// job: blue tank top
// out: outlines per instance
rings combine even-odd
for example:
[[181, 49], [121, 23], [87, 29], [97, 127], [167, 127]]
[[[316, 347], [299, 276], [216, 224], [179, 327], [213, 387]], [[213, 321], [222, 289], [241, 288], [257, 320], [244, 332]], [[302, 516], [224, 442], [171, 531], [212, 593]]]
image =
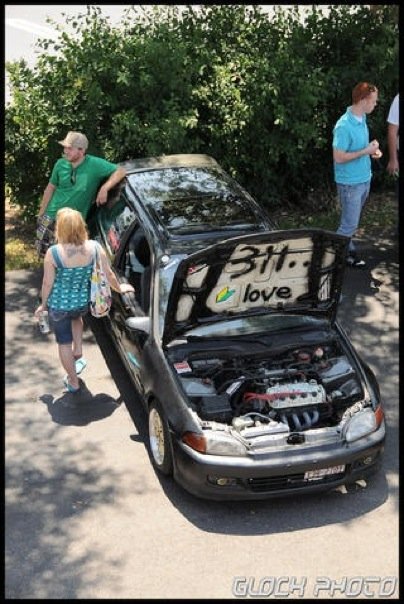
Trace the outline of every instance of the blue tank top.
[[65, 311], [74, 310], [88, 306], [90, 297], [90, 281], [93, 265], [93, 258], [89, 264], [82, 266], [70, 268], [64, 266], [57, 249], [57, 244], [50, 247], [56, 266], [56, 274], [54, 283], [48, 299], [48, 307], [57, 310], [63, 310]]

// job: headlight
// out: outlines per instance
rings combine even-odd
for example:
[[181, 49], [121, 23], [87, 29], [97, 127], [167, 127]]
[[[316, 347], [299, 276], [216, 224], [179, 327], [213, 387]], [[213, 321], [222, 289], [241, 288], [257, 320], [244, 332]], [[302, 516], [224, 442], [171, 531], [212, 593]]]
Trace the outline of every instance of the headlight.
[[246, 448], [242, 443], [231, 435], [224, 432], [205, 431], [202, 433], [186, 432], [182, 437], [182, 441], [193, 449], [202, 453], [214, 455], [231, 456], [246, 456]]
[[356, 413], [348, 420], [343, 429], [343, 436], [347, 442], [352, 442], [371, 433], [376, 430], [377, 425], [376, 422], [376, 417], [374, 411], [370, 409], [365, 409], [357, 413]]
[[206, 444], [206, 453], [214, 455], [242, 456], [246, 456], [246, 448], [242, 443], [230, 434], [223, 432], [215, 432], [205, 432]]

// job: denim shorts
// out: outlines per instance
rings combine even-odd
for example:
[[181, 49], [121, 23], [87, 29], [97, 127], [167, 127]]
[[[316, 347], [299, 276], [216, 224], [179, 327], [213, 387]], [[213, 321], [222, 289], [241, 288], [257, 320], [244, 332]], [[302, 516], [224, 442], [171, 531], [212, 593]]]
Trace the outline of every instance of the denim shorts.
[[56, 340], [58, 344], [67, 344], [72, 343], [73, 339], [71, 321], [76, 318], [83, 316], [88, 312], [88, 306], [81, 308], [68, 311], [62, 311], [49, 308], [49, 316], [50, 324], [54, 332]]

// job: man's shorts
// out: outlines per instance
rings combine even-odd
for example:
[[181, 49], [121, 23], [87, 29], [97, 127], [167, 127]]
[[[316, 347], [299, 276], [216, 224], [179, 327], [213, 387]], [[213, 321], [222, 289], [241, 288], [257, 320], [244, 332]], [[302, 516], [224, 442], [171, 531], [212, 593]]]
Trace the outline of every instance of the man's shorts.
[[55, 243], [55, 235], [54, 233], [56, 220], [45, 214], [37, 218], [36, 238], [35, 245], [39, 257], [44, 257], [48, 248]]
[[54, 332], [56, 340], [58, 344], [67, 344], [72, 343], [73, 337], [71, 324], [71, 320], [85, 315], [88, 311], [88, 306], [82, 308], [68, 311], [62, 311], [49, 308], [49, 314], [50, 324]]

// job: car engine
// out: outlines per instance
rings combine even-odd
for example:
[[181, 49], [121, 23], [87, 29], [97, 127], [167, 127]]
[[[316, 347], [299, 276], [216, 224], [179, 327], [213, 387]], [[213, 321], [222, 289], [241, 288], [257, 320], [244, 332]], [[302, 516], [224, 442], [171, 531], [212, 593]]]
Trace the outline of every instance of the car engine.
[[255, 425], [263, 425], [275, 431], [301, 432], [310, 429], [338, 425], [345, 411], [364, 396], [360, 380], [347, 356], [336, 342], [311, 347], [285, 350], [275, 355], [254, 355], [238, 358], [230, 357], [229, 353], [207, 358], [200, 353], [195, 353], [174, 365], [193, 408], [201, 420], [228, 424], [240, 432]]

